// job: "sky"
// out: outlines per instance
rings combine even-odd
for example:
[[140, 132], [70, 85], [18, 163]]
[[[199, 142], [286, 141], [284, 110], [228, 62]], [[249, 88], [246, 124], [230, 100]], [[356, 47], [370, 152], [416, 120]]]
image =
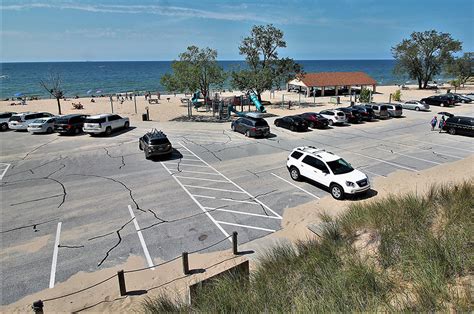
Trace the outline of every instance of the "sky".
[[452, 37], [463, 42], [463, 51], [474, 51], [474, 1], [470, 0], [301, 0], [259, 0], [255, 1], [203, 0], [167, 0], [0, 0], [1, 10], [0, 48], [2, 62], [71, 61], [144, 61], [175, 60], [189, 45], [217, 49], [219, 60], [241, 60], [238, 47], [242, 39], [249, 35], [253, 25], [272, 24], [283, 31], [288, 46], [279, 50], [280, 56], [287, 56], [299, 60], [379, 59], [392, 59], [390, 48], [415, 31], [435, 30], [450, 33]]

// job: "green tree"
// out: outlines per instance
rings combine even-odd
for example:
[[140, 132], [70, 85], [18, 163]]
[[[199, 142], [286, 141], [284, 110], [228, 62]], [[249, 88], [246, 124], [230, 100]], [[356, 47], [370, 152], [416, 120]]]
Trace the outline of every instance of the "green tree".
[[280, 59], [278, 55], [278, 48], [282, 48], [286, 47], [286, 43], [283, 38], [283, 32], [279, 29], [270, 24], [265, 26], [261, 25], [257, 26], [253, 26], [250, 36], [243, 39], [239, 47], [239, 53], [245, 56], [247, 64], [247, 68], [236, 70], [232, 72], [232, 78], [231, 83], [234, 88], [244, 91], [249, 90], [253, 90], [261, 101], [261, 93], [274, 87], [278, 87], [302, 72], [302, 67], [291, 58], [284, 58]]
[[395, 101], [401, 101], [401, 90], [396, 90], [392, 95], [392, 99]]
[[449, 83], [451, 86], [455, 88], [455, 93], [457, 90], [461, 85], [462, 84], [460, 79], [453, 79], [455, 80], [450, 80]]
[[461, 50], [462, 46], [461, 42], [453, 39], [450, 34], [438, 32], [434, 30], [422, 32], [413, 32], [409, 39], [405, 39], [400, 43], [391, 49], [393, 55], [396, 60], [395, 73], [408, 74], [411, 79], [416, 79], [418, 83], [419, 89], [424, 89], [432, 78], [436, 75], [440, 73], [444, 66], [452, 60], [452, 54]]
[[371, 96], [371, 91], [368, 89], [363, 87], [361, 90], [359, 97], [359, 101], [362, 103], [370, 103], [372, 101]]
[[61, 86], [62, 80], [61, 75], [58, 73], [50, 73], [48, 79], [44, 80], [40, 80], [40, 85], [52, 96], [57, 100], [58, 110], [58, 114], [60, 115], [62, 114], [60, 101], [64, 96], [64, 91]]
[[464, 53], [463, 57], [456, 58], [452, 60], [446, 66], [446, 72], [454, 77], [462, 85], [466, 83], [470, 77], [474, 75], [474, 55], [471, 53]]
[[163, 75], [160, 82], [169, 92], [194, 92], [198, 90], [204, 96], [208, 95], [211, 85], [221, 87], [226, 78], [225, 71], [217, 64], [217, 51], [208, 47], [201, 49], [195, 46], [189, 46], [186, 51], [179, 55], [179, 60], [173, 62], [171, 66], [173, 71], [173, 74], [168, 73]]

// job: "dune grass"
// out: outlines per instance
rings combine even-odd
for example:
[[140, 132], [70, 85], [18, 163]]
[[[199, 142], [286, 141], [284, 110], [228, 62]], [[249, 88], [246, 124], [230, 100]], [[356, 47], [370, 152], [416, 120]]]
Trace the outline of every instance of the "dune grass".
[[[192, 306], [178, 299], [173, 301], [164, 295], [144, 301], [143, 310], [148, 313], [172, 312], [292, 312], [377, 311], [472, 311], [471, 292], [472, 288], [468, 283], [474, 269], [473, 234], [474, 185], [472, 181], [456, 185], [433, 186], [425, 196], [411, 194], [388, 197], [377, 201], [353, 204], [346, 213], [337, 218], [323, 217], [325, 224], [321, 237], [300, 242], [295, 245], [281, 245], [265, 253], [249, 281], [233, 277], [225, 277], [201, 292]], [[372, 240], [359, 245], [363, 235]], [[371, 252], [365, 249], [370, 243], [376, 250]]]

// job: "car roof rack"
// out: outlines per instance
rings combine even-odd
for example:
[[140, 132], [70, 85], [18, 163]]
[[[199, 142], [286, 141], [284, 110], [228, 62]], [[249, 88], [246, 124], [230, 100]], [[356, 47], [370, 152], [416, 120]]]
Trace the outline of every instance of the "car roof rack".
[[166, 134], [162, 131], [155, 128], [154, 128], [149, 132], [148, 133], [150, 134], [162, 136], [166, 137]]
[[[296, 150], [313, 154], [317, 154], [319, 153], [326, 152], [326, 153], [334, 155], [333, 153], [325, 150], [326, 149], [319, 148], [312, 146], [300, 146], [302, 147], [297, 147]], [[321, 157], [320, 155], [319, 157]]]

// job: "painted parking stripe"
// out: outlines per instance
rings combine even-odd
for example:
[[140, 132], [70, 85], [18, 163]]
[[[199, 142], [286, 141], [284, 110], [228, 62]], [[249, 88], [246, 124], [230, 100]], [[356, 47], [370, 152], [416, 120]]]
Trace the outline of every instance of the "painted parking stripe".
[[227, 180], [236, 187], [255, 201], [278, 217], [282, 217], [281, 216], [269, 207], [253, 196], [248, 192], [231, 180], [223, 174], [209, 164], [198, 156], [193, 152], [187, 148], [187, 147], [180, 143], [177, 143], [200, 160], [210, 168]]
[[240, 227], [253, 229], [265, 231], [270, 232], [275, 232], [276, 230], [264, 228], [252, 226], [239, 224], [226, 222], [220, 221], [216, 221], [220, 224], [235, 226]]
[[57, 260], [59, 245], [61, 228], [62, 222], [58, 222], [54, 247], [52, 260], [50, 277], [49, 288], [53, 288], [55, 284], [55, 276], [56, 272]]
[[11, 164], [5, 163], [1, 163], [3, 164], [0, 164], [2, 166], [0, 170], [1, 171], [0, 176], [0, 180], [2, 180], [7, 171]]
[[419, 142], [436, 146], [443, 147], [444, 147], [461, 151], [465, 151], [470, 153], [474, 153], [474, 150], [470, 150], [456, 147], [440, 144], [433, 143], [425, 141], [418, 140], [414, 139], [411, 140]]
[[195, 197], [202, 198], [212, 199], [216, 199], [216, 197], [211, 196], [207, 196], [203, 195], [191, 194]]
[[312, 193], [300, 187], [285, 179], [273, 173], [271, 173], [272, 175], [289, 184], [296, 188], [313, 197], [317, 199], [319, 199], [321, 198]]
[[219, 176], [219, 174], [207, 172], [192, 171], [188, 170], [181, 170], [180, 172], [190, 173], [197, 174], [210, 175]]
[[148, 266], [150, 269], [155, 270], [153, 266], [153, 262], [150, 255], [146, 244], [141, 230], [138, 224], [138, 222], [136, 218], [132, 209], [131, 205], [128, 205], [128, 208], [138, 235], [140, 243], [141, 243]]
[[250, 201], [241, 200], [237, 200], [226, 198], [220, 198], [220, 200], [225, 201], [241, 203], [251, 204], [255, 205], [259, 205], [258, 203]]
[[162, 162], [163, 164], [170, 165], [179, 166], [177, 165], [182, 166], [190, 166], [194, 167], [207, 168], [207, 166], [192, 164], [180, 163], [166, 162]]
[[267, 218], [272, 219], [276, 219], [281, 220], [282, 218], [277, 217], [273, 216], [269, 216], [260, 214], [256, 214], [252, 213], [238, 211], [226, 209], [221, 208], [217, 208], [205, 207], [205, 209], [210, 210], [212, 210], [226, 212], [238, 214], [253, 216]]
[[180, 176], [176, 175], [174, 176], [180, 178], [184, 179], [188, 179], [202, 181], [216, 182], [225, 183], [229, 183], [226, 181], [222, 180], [218, 180], [203, 178], [194, 177]]
[[[228, 237], [228, 239], [232, 244], [232, 238], [231, 240], [230, 236], [223, 228], [214, 218], [201, 204], [189, 191], [179, 180], [179, 179], [174, 176], [172, 176], [173, 178], [190, 197], [198, 206], [204, 213], [218, 228], [224, 235], [224, 236]], [[168, 171], [169, 175], [172, 172], [165, 166], [164, 162], [160, 162], [164, 168]]]
[[416, 157], [401, 153], [396, 152], [392, 150], [387, 150], [379, 148], [375, 148], [381, 151], [389, 152], [393, 154], [400, 155], [405, 157], [410, 158], [421, 161], [438, 165], [441, 165], [441, 163], [433, 161], [428, 160], [421, 158]]
[[365, 155], [365, 154], [358, 153], [353, 151], [349, 151], [350, 153], [364, 157], [370, 159], [378, 161], [382, 163], [384, 163], [400, 168], [415, 172], [419, 172], [418, 170], [410, 167], [405, 166], [392, 162], [387, 161], [377, 158]]
[[[207, 187], [200, 186], [190, 185], [183, 184], [183, 186], [193, 188], [203, 189], [219, 191], [226, 192], [237, 193], [242, 194], [246, 194], [245, 192], [232, 190], [223, 189]], [[175, 177], [177, 176], [172, 176]]]

